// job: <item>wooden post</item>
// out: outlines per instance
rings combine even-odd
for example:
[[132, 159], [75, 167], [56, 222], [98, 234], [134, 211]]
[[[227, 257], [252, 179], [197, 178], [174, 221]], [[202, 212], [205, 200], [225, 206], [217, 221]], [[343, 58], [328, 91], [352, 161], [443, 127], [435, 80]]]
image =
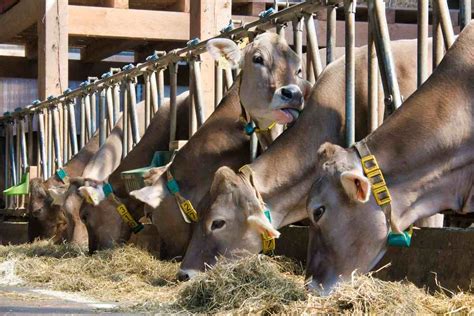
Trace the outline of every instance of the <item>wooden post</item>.
[[42, 0], [41, 7], [38, 19], [38, 93], [40, 99], [44, 100], [48, 96], [61, 94], [68, 86], [68, 0]]
[[[219, 34], [219, 31], [228, 23], [231, 18], [231, 0], [194, 0], [190, 2], [190, 37], [192, 38], [197, 37], [201, 39], [206, 39]], [[209, 54], [203, 54], [202, 56], [201, 72], [201, 76], [204, 83], [212, 83], [203, 85], [203, 111], [205, 119], [211, 115], [214, 109], [214, 84], [215, 80], [214, 61]]]

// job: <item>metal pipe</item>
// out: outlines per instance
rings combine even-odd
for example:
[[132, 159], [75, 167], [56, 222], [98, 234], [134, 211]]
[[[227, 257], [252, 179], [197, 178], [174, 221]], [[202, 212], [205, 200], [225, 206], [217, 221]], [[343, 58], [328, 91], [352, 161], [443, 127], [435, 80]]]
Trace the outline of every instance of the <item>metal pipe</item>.
[[128, 115], [129, 112], [128, 107], [128, 92], [126, 88], [125, 89], [121, 89], [123, 92], [123, 100], [122, 121], [123, 121], [122, 128], [122, 158], [125, 158], [128, 153], [128, 145], [129, 143], [128, 138], [129, 128], [128, 124], [129, 120]]
[[354, 54], [355, 46], [355, 20], [356, 0], [344, 0], [345, 8], [345, 59], [346, 63], [345, 70], [345, 120], [346, 132], [345, 130], [346, 146], [348, 147], [352, 146], [355, 141], [355, 52]]
[[89, 94], [88, 96], [87, 93], [84, 97], [85, 109], [86, 120], [87, 124], [86, 123], [87, 132], [86, 143], [91, 137], [92, 139], [93, 131], [93, 127], [91, 115], [91, 106]]
[[97, 120], [97, 116], [96, 111], [97, 107], [96, 106], [96, 92], [92, 92], [89, 96], [90, 97], [91, 117], [91, 128], [89, 136], [89, 139], [92, 138], [97, 128], [97, 123], [96, 125]]
[[150, 76], [152, 75], [149, 73], [145, 73], [143, 77], [144, 77], [144, 83], [145, 87], [144, 92], [145, 96], [144, 97], [145, 102], [145, 106], [144, 125], [145, 129], [149, 126], [151, 117], [151, 89]]
[[[5, 120], [3, 123], [4, 134], [5, 136], [5, 146], [2, 155], [4, 155], [5, 164], [4, 165], [4, 183], [5, 189], [10, 187], [11, 186], [10, 181], [10, 173], [9, 164], [10, 164], [8, 152], [9, 146], [9, 135], [8, 124]], [[4, 195], [6, 206], [6, 207], [10, 204], [9, 197], [5, 195]]]
[[111, 132], [113, 128], [115, 123], [114, 116], [114, 110], [113, 91], [113, 87], [109, 86], [107, 86], [105, 92], [106, 90], [106, 97], [108, 124], [108, 133], [110, 133]]
[[188, 85], [189, 89], [189, 93], [190, 101], [188, 111], [188, 129], [189, 137], [190, 139], [197, 129], [197, 121], [195, 107], [195, 103], [196, 101], [194, 95], [195, 97], [196, 90], [195, 92], [194, 77], [194, 71], [193, 69], [195, 65], [195, 61], [191, 59], [188, 63], [189, 69], [189, 81]]
[[472, 9], [471, 0], [460, 0], [460, 1], [459, 24], [462, 31], [463, 30], [465, 26], [469, 24], [471, 20], [472, 16]]
[[[21, 180], [22, 173], [21, 162], [21, 154], [20, 149], [21, 151], [20, 140], [20, 122], [19, 124], [20, 119], [15, 117], [14, 121], [14, 125], [16, 129], [15, 150], [15, 159], [16, 165], [15, 165], [18, 184]], [[13, 125], [12, 128], [13, 130]]]
[[152, 118], [156, 112], [157, 112], [160, 105], [159, 103], [158, 88], [156, 72], [154, 71], [150, 73], [149, 81], [150, 83], [151, 97], [153, 109], [153, 112], [151, 116]]
[[226, 66], [224, 69], [226, 81], [226, 89], [229, 90], [233, 84], [233, 77], [231, 69], [229, 66]]
[[303, 24], [302, 17], [298, 17], [295, 21], [294, 19], [292, 23], [293, 29], [293, 42], [295, 47], [295, 51], [301, 60], [302, 60], [303, 54], [302, 46], [303, 38]]
[[327, 28], [326, 41], [327, 39], [326, 48], [326, 64], [328, 65], [332, 62], [333, 62], [335, 58], [336, 36], [336, 7], [334, 6], [329, 6], [327, 9]]
[[203, 110], [204, 101], [202, 91], [202, 79], [201, 74], [200, 61], [193, 60], [193, 68], [194, 86], [195, 111], [196, 115], [197, 123], [198, 129], [203, 125], [205, 116]]
[[[311, 60], [313, 59], [311, 50], [308, 49], [306, 53], [306, 80], [310, 82], [312, 84], [314, 84], [316, 80], [314, 73], [313, 61]], [[309, 42], [309, 38], [308, 41], [306, 42]], [[304, 62], [302, 61], [301, 61], [302, 63]]]
[[215, 64], [215, 108], [217, 108], [217, 107], [221, 101], [223, 96], [223, 79], [222, 68], [219, 63], [218, 60]]
[[105, 143], [106, 137], [107, 126], [106, 117], [106, 90], [102, 89], [99, 94], [99, 146], [101, 146]]
[[368, 119], [370, 132], [374, 131], [379, 125], [378, 118], [378, 89], [379, 85], [378, 78], [378, 63], [373, 31], [374, 27], [374, 22], [372, 18], [374, 16], [368, 15], [368, 22], [369, 25], [368, 30], [368, 97], [369, 119]]
[[41, 110], [37, 113], [38, 127], [38, 139], [40, 156], [42, 171], [43, 180], [47, 181], [48, 177], [47, 160], [46, 154], [45, 133], [44, 114]]
[[177, 94], [177, 80], [178, 64], [174, 63], [169, 64], [170, 82], [170, 143], [176, 140], [177, 118], [177, 102], [176, 98]]
[[454, 32], [449, 11], [448, 5], [446, 0], [433, 0], [438, 3], [437, 4], [438, 12], [444, 40], [446, 50], [448, 50], [454, 42]]
[[65, 165], [68, 161], [69, 159], [68, 150], [69, 152], [69, 147], [68, 126], [68, 108], [66, 102], [61, 103], [62, 109], [62, 114], [63, 112], [62, 121], [62, 136], [63, 144], [62, 142], [63, 154], [63, 162]]
[[52, 162], [54, 158], [53, 149], [53, 128], [51, 110], [49, 109], [45, 109], [45, 118], [47, 122], [47, 140], [46, 138], [47, 144], [46, 142], [47, 148], [47, 162], [46, 160], [48, 177], [51, 177], [53, 168], [52, 167]]
[[259, 143], [258, 140], [256, 133], [253, 133], [250, 138], [250, 161], [252, 162], [257, 158], [258, 148]]
[[[134, 80], [136, 80], [131, 78], [127, 81], [128, 95], [130, 99], [129, 107], [130, 125], [132, 136], [133, 142], [133, 146], [135, 146], [140, 140], [140, 134], [138, 118], [136, 108], [136, 86]], [[133, 148], [129, 148], [130, 151]]]
[[61, 154], [61, 149], [60, 130], [60, 126], [59, 115], [58, 110], [56, 106], [55, 106], [50, 109], [52, 115], [53, 129], [53, 137], [54, 147], [56, 166], [59, 170], [63, 166]]
[[[67, 103], [69, 115], [69, 124], [70, 140], [71, 144], [72, 154], [75, 155], [78, 153], [77, 132], [76, 124], [75, 111], [74, 100], [69, 99], [66, 101]], [[82, 140], [82, 135], [81, 136], [81, 142]], [[81, 121], [82, 123], [82, 118]], [[82, 134], [82, 130], [81, 133]]]
[[159, 109], [162, 105], [163, 107], [165, 97], [164, 84], [164, 69], [159, 69], [158, 72], [158, 76], [157, 80], [158, 86], [158, 107]]
[[417, 35], [418, 39], [417, 44], [417, 87], [421, 86], [426, 79], [428, 74], [428, 67], [427, 63], [428, 59], [428, 0], [418, 0], [418, 19], [418, 30]]
[[27, 118], [28, 130], [28, 150], [27, 148], [28, 156], [28, 163], [29, 165], [33, 165], [34, 154], [33, 153], [33, 128], [33, 119], [34, 115], [33, 113], [29, 113], [26, 117]]
[[433, 5], [432, 12], [433, 25], [432, 30], [433, 41], [432, 50], [432, 59], [433, 65], [432, 69], [434, 71], [441, 61], [444, 55], [444, 43], [442, 31], [441, 26], [439, 19], [439, 9], [437, 3], [437, 1], [433, 1], [432, 4]]
[[114, 125], [118, 122], [119, 118], [120, 108], [121, 101], [120, 94], [121, 94], [120, 83], [117, 83], [113, 85], [113, 103], [114, 107], [113, 110], [114, 114], [113, 119], [113, 125]]
[[321, 58], [319, 54], [319, 47], [316, 30], [314, 22], [313, 14], [309, 14], [305, 16], [305, 21], [308, 41], [307, 46], [311, 56], [312, 63], [312, 67], [315, 79], [316, 80], [318, 79], [323, 69], [321, 61]]
[[19, 132], [20, 138], [20, 149], [22, 165], [22, 172], [25, 173], [29, 165], [28, 158], [26, 137], [25, 133], [26, 133], [25, 123], [26, 124], [25, 120], [27, 120], [27, 117], [25, 117], [21, 119], [20, 124], [20, 134]]
[[373, 3], [369, 0], [369, 14], [371, 14], [374, 21], [375, 28], [374, 33], [379, 66], [381, 70], [381, 74], [385, 97], [385, 102], [387, 106], [389, 106], [390, 113], [397, 109], [402, 103], [397, 77], [395, 71], [394, 61], [390, 45], [390, 40], [385, 13], [385, 3], [381, 0], [374, 0]]

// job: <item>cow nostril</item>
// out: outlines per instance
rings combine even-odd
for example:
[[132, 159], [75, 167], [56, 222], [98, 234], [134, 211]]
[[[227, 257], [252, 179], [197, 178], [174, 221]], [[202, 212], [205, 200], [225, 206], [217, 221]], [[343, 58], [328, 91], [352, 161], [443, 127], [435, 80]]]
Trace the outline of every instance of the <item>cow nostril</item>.
[[286, 98], [291, 99], [293, 98], [293, 94], [292, 90], [291, 90], [287, 88], [282, 88], [281, 90], [281, 94]]
[[189, 274], [185, 271], [180, 269], [177, 274], [177, 279], [182, 282], [188, 281], [190, 278]]

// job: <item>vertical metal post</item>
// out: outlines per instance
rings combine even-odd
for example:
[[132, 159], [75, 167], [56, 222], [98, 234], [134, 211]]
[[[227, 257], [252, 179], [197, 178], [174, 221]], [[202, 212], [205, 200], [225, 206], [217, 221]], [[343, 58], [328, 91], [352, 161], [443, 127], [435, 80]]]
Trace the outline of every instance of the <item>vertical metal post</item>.
[[91, 117], [91, 127], [89, 137], [89, 139], [92, 138], [97, 128], [96, 124], [97, 120], [96, 108], [97, 110], [96, 104], [97, 96], [95, 91], [92, 91], [89, 96], [90, 97]]
[[461, 30], [465, 28], [464, 27], [470, 23], [472, 16], [472, 9], [471, 0], [460, 0], [459, 23]]
[[28, 156], [28, 165], [33, 165], [33, 161], [34, 157], [33, 150], [34, 147], [33, 142], [33, 120], [34, 114], [30, 112], [26, 117], [28, 126], [28, 150], [27, 148]]
[[106, 137], [107, 124], [106, 119], [106, 89], [108, 88], [103, 88], [105, 89], [100, 90], [99, 95], [99, 145], [101, 146], [105, 143]]
[[38, 139], [40, 158], [41, 163], [43, 180], [47, 180], [48, 176], [48, 169], [46, 160], [47, 160], [46, 154], [45, 133], [45, 125], [44, 120], [45, 120], [43, 111], [41, 110], [37, 112], [38, 126]]
[[176, 141], [177, 118], [177, 102], [176, 98], [177, 94], [177, 79], [178, 65], [175, 63], [169, 63], [170, 81], [170, 142]]
[[215, 66], [215, 107], [216, 109], [222, 99], [223, 93], [223, 79], [222, 68], [220, 65], [219, 61], [216, 61]]
[[418, 0], [418, 19], [418, 30], [417, 34], [418, 38], [417, 45], [417, 87], [421, 86], [426, 79], [428, 74], [428, 68], [427, 64], [428, 58], [428, 0]]
[[336, 40], [336, 7], [334, 6], [331, 6], [327, 7], [327, 32], [326, 36], [327, 41], [326, 46], [326, 64], [328, 65], [332, 62], [334, 61], [335, 57], [334, 52], [335, 54]]
[[[4, 182], [5, 188], [9, 188], [12, 184], [11, 177], [10, 163], [10, 159], [9, 148], [10, 148], [9, 123], [10, 122], [6, 121], [4, 126], [5, 132], [5, 148], [4, 152], [5, 158], [5, 184]], [[10, 207], [10, 198], [7, 196], [5, 196], [5, 201], [7, 209], [8, 208]]]
[[439, 15], [439, 20], [441, 25], [445, 46], [446, 50], [450, 48], [450, 47], [454, 42], [454, 33], [452, 25], [451, 19], [447, 2], [447, 0], [434, 0], [434, 2], [437, 2], [437, 6]]
[[436, 1], [432, 1], [432, 22], [433, 20], [432, 33], [433, 39], [432, 52], [433, 72], [441, 61], [444, 55], [444, 42], [443, 37], [439, 15], [439, 9]]
[[379, 65], [381, 72], [382, 81], [385, 95], [385, 102], [388, 107], [389, 105], [389, 112], [396, 110], [402, 103], [397, 77], [395, 71], [394, 60], [391, 52], [389, 32], [385, 14], [385, 3], [381, 0], [369, 1], [369, 14], [372, 14], [372, 17], [375, 23], [372, 25], [376, 26], [374, 31], [376, 47]]
[[[77, 134], [75, 111], [74, 100], [68, 99], [66, 101], [67, 103], [69, 115], [69, 124], [70, 140], [71, 144], [72, 154], [75, 155], [78, 153]], [[81, 142], [82, 140], [82, 134], [81, 136]], [[82, 123], [82, 119], [81, 117], [81, 121]]]
[[111, 132], [115, 124], [114, 117], [114, 110], [113, 91], [112, 92], [113, 88], [112, 86], [107, 86], [105, 90], [106, 96], [107, 118], [108, 117], [107, 122], [108, 120], [108, 132], [107, 134]]
[[192, 56], [189, 58], [191, 58], [188, 63], [189, 71], [189, 82], [188, 82], [190, 102], [189, 104], [188, 115], [188, 123], [189, 137], [190, 139], [197, 129], [197, 121], [195, 107], [195, 94], [196, 92], [194, 82], [194, 72], [195, 62], [192, 58]]
[[63, 150], [63, 163], [66, 164], [69, 159], [68, 151], [69, 147], [68, 126], [68, 108], [66, 102], [65, 102], [61, 104], [62, 108], [63, 115], [62, 120], [62, 130]]
[[161, 107], [164, 103], [165, 96], [164, 85], [164, 69], [159, 69], [158, 72], [158, 76], [157, 80], [158, 86], [158, 108]]
[[193, 65], [192, 70], [193, 68], [194, 88], [195, 110], [198, 128], [199, 128], [203, 125], [205, 116], [203, 112], [203, 104], [202, 85], [201, 70], [200, 66], [201, 62], [196, 60], [193, 60]]
[[[129, 78], [127, 81], [128, 94], [130, 99], [129, 108], [129, 113], [131, 126], [130, 126], [132, 134], [133, 143], [134, 147], [140, 140], [140, 135], [138, 118], [136, 108], [136, 86], [135, 82], [136, 78]], [[133, 148], [129, 148], [130, 151]]]
[[113, 110], [114, 114], [113, 119], [113, 125], [115, 125], [119, 119], [120, 107], [120, 99], [121, 101], [120, 94], [121, 94], [120, 87], [120, 83], [115, 83], [113, 86], [113, 103], [114, 107]]
[[[306, 54], [306, 80], [313, 84], [316, 82], [316, 79], [314, 74], [313, 59], [311, 50], [307, 49]], [[307, 39], [307, 43], [309, 43], [309, 39]], [[305, 61], [301, 61], [302, 64]]]
[[19, 132], [20, 138], [20, 144], [21, 162], [22, 172], [26, 172], [27, 169], [29, 165], [28, 158], [27, 146], [26, 137], [25, 132], [26, 134], [26, 126], [25, 128], [26, 123], [25, 120], [29, 120], [27, 114], [25, 117], [21, 118], [20, 125], [20, 134]]
[[125, 158], [128, 153], [128, 145], [129, 143], [128, 138], [129, 128], [128, 124], [129, 120], [128, 115], [129, 112], [128, 107], [128, 92], [126, 88], [125, 89], [121, 89], [123, 92], [123, 100], [122, 121], [123, 121], [122, 128], [122, 158]]
[[143, 76], [145, 88], [144, 91], [145, 96], [144, 97], [145, 102], [145, 106], [144, 125], [145, 129], [149, 126], [151, 117], [151, 86], [150, 79], [151, 73], [145, 72]]
[[356, 0], [344, 0], [345, 8], [345, 54], [346, 58], [345, 75], [345, 122], [346, 130], [345, 134], [346, 138], [346, 146], [349, 147], [355, 142], [355, 56], [354, 52], [355, 46], [355, 20]]
[[88, 94], [85, 94], [83, 98], [84, 99], [85, 107], [86, 122], [88, 123], [86, 124], [87, 130], [87, 134], [86, 143], [93, 135], [93, 124], [91, 116], [91, 105], [90, 98]]
[[151, 94], [151, 99], [153, 107], [152, 109], [152, 113], [151, 117], [155, 116], [154, 115], [157, 111], [160, 105], [159, 102], [159, 97], [157, 79], [156, 72], [152, 71], [150, 74], [149, 78]]
[[81, 114], [80, 119], [80, 143], [79, 145], [81, 150], [85, 145], [86, 139], [86, 118], [85, 114], [86, 110], [84, 99], [84, 97], [80, 97]]
[[378, 86], [379, 88], [378, 79], [378, 65], [377, 56], [374, 38], [374, 26], [373, 15], [368, 15], [368, 79], [368, 97], [369, 119], [368, 119], [370, 132], [374, 131], [379, 125], [378, 118]]
[[226, 89], [229, 90], [233, 84], [233, 80], [232, 71], [230, 67], [228, 66], [227, 65], [224, 69], [225, 76], [226, 80]]
[[20, 137], [20, 120], [19, 118], [15, 118], [12, 126], [12, 130], [14, 129], [13, 126], [16, 128], [15, 154], [15, 158], [16, 166], [15, 164], [16, 169], [17, 181], [17, 185], [21, 180], [22, 173], [21, 162], [21, 158]]
[[302, 48], [303, 36], [303, 24], [302, 17], [298, 18], [292, 22], [293, 30], [293, 42], [295, 47], [295, 51], [301, 60], [302, 60], [303, 54]]
[[312, 69], [314, 74], [315, 80], [317, 80], [323, 69], [319, 52], [319, 48], [316, 30], [314, 22], [313, 14], [309, 14], [305, 16], [305, 21], [307, 33], [307, 37], [308, 41], [307, 46], [308, 50], [310, 53], [312, 61]]
[[52, 165], [54, 157], [53, 156], [53, 128], [51, 110], [49, 109], [45, 109], [45, 116], [47, 123], [47, 144], [46, 142], [47, 148], [47, 171], [48, 177], [52, 176], [53, 170]]
[[53, 129], [53, 134], [54, 150], [55, 154], [56, 166], [59, 170], [63, 165], [61, 156], [61, 152], [60, 127], [59, 114], [58, 109], [56, 105], [54, 105], [50, 110], [52, 115]]

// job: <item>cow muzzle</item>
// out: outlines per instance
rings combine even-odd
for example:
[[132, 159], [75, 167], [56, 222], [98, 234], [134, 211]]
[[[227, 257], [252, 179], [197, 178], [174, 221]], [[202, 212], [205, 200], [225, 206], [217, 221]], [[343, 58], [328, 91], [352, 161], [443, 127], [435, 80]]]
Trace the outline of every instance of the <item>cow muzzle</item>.
[[294, 84], [283, 86], [276, 90], [273, 96], [271, 106], [273, 110], [274, 117], [275, 121], [281, 124], [288, 124], [293, 122], [297, 120], [303, 108], [304, 104], [304, 99], [303, 94], [301, 90], [298, 85]]
[[188, 281], [194, 277], [199, 273], [199, 271], [192, 269], [179, 269], [178, 273], [177, 274], [177, 279], [182, 282]]

